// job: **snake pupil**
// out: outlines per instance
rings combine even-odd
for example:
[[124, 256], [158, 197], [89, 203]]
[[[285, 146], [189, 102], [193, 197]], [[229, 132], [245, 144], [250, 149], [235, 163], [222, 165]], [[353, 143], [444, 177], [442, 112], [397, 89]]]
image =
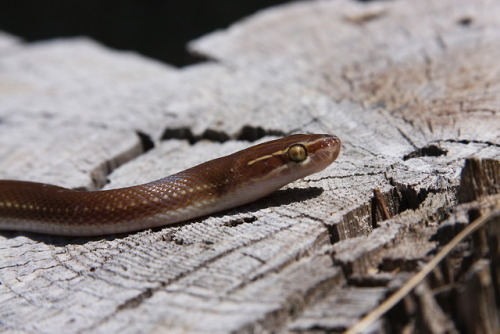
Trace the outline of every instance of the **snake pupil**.
[[301, 162], [305, 160], [307, 156], [307, 154], [306, 150], [304, 146], [300, 144], [296, 144], [292, 146], [291, 146], [288, 151], [288, 156], [290, 160], [297, 162]]

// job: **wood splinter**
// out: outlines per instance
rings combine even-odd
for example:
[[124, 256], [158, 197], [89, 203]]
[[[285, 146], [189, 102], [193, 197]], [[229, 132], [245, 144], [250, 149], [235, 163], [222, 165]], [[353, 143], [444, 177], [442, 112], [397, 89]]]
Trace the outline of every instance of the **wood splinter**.
[[387, 220], [391, 218], [389, 212], [388, 213], [386, 202], [379, 188], [374, 188], [373, 191], [374, 199], [376, 207], [377, 205], [378, 210], [382, 217], [382, 220]]

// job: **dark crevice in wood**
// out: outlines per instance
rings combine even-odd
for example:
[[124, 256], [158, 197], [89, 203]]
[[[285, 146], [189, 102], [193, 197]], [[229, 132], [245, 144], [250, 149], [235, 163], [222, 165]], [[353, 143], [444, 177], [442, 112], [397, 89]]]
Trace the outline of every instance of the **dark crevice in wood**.
[[[214, 131], [208, 132], [207, 138], [202, 135], [194, 135], [190, 128], [186, 127], [182, 127], [178, 128], [169, 128], [165, 130], [161, 138], [163, 140], [176, 139], [183, 140], [187, 140], [190, 144], [194, 144], [199, 141], [203, 139], [209, 139], [212, 141], [221, 142], [227, 141], [227, 135], [223, 135], [217, 138]], [[206, 130], [206, 132], [210, 130]]]
[[[352, 210], [344, 214], [342, 218], [338, 224], [329, 225], [328, 228], [331, 242], [334, 243], [341, 240], [364, 235], [378, 226], [378, 222], [385, 220], [379, 212], [376, 200], [374, 198], [368, 203], [363, 204]], [[397, 186], [393, 184], [394, 188], [387, 192], [380, 194], [385, 201], [388, 214], [392, 217], [401, 213], [409, 209], [416, 209], [427, 197], [429, 193], [439, 191], [422, 189], [418, 193], [415, 189], [405, 186]]]
[[153, 295], [154, 290], [152, 288], [148, 288], [136, 296], [127, 300], [126, 302], [118, 306], [117, 311], [120, 311], [125, 309], [134, 308], [138, 307], [143, 301], [152, 297]]
[[[430, 193], [437, 193], [441, 191], [433, 189], [421, 189], [417, 192], [414, 188], [404, 185], [393, 183], [395, 188], [385, 193], [380, 194], [385, 200], [390, 215], [393, 216], [408, 210], [415, 210], [422, 204]], [[372, 222], [375, 227], [378, 221], [385, 220], [376, 209], [373, 219], [377, 220]], [[376, 208], [376, 204], [374, 200], [372, 202], [372, 208]]]
[[246, 125], [239, 132], [239, 133], [236, 137], [237, 140], [243, 140], [252, 142], [264, 137], [269, 136], [274, 136], [283, 137], [289, 134], [280, 130], [270, 129], [265, 129], [259, 126], [255, 127]]
[[483, 145], [496, 147], [500, 147], [500, 144], [488, 141], [470, 140], [464, 139], [460, 140], [452, 139], [447, 139], [443, 141], [446, 142], [453, 143], [466, 144], [464, 145], [473, 144], [478, 144]]
[[186, 140], [191, 144], [194, 144], [201, 140], [205, 140], [222, 143], [231, 140], [237, 140], [253, 142], [261, 138], [268, 136], [273, 136], [282, 137], [288, 134], [280, 130], [266, 129], [259, 127], [245, 126], [234, 135], [230, 135], [225, 132], [212, 129], [206, 129], [202, 134], [198, 135], [194, 134], [191, 129], [187, 127], [171, 128], [166, 128], [161, 138], [163, 140], [175, 139]]
[[446, 156], [448, 152], [447, 150], [442, 148], [437, 145], [433, 144], [426, 146], [416, 150], [404, 156], [403, 159], [404, 161], [415, 158], [423, 157], [425, 156], [436, 157], [445, 155]]
[[134, 159], [140, 155], [154, 147], [154, 144], [151, 138], [143, 132], [137, 131], [136, 134], [140, 141], [140, 145], [134, 145], [127, 150], [109, 158], [97, 165], [94, 169], [89, 172], [89, 176], [92, 182], [90, 187], [78, 187], [72, 188], [73, 190], [84, 191], [92, 191], [101, 189], [106, 185], [110, 183], [108, 176], [116, 169], [122, 165]]
[[400, 213], [409, 209], [413, 210], [417, 209], [420, 205], [427, 197], [431, 190], [425, 189], [421, 189], [417, 192], [414, 188], [410, 187], [403, 186], [397, 188], [398, 192], [398, 197], [395, 202], [398, 203], [397, 212]]
[[169, 128], [164, 131], [161, 138], [163, 140], [176, 139], [187, 140], [191, 143], [195, 143], [195, 138], [193, 134], [189, 128], [187, 127], [181, 127], [179, 128]]
[[151, 137], [147, 134], [143, 132], [139, 131], [136, 132], [141, 142], [143, 152], [146, 152], [150, 150], [155, 146], [153, 141]]
[[90, 172], [90, 176], [92, 181], [92, 188], [88, 189], [74, 189], [77, 190], [95, 190], [102, 189], [109, 181], [108, 176], [116, 169], [120, 166], [132, 160], [138, 156], [143, 153], [143, 149], [137, 145], [137, 146], [110, 158], [98, 165], [95, 169]]
[[[377, 199], [374, 198], [368, 203], [360, 205], [354, 209], [344, 214], [338, 223], [334, 224], [328, 225], [328, 229], [330, 236], [330, 240], [332, 244], [342, 240], [365, 235], [369, 232], [378, 227], [380, 221], [385, 220], [378, 208]], [[384, 193], [380, 192], [380, 197], [384, 199], [386, 205], [385, 206], [390, 217], [398, 215], [408, 210], [417, 210], [430, 194], [445, 193], [450, 193], [452, 194], [456, 192], [456, 188], [438, 189], [421, 189], [418, 191], [413, 188], [406, 185], [398, 184], [391, 179], [390, 183], [395, 187]], [[441, 221], [449, 216], [449, 207], [442, 207], [434, 213], [430, 220], [435, 221]]]
[[[496, 333], [500, 323], [497, 308], [499, 304], [498, 291], [498, 282], [495, 278], [499, 270], [497, 264], [499, 230], [500, 208], [498, 194], [485, 199], [482, 203], [476, 202], [463, 204], [455, 208], [453, 215], [445, 223], [455, 223], [457, 219], [466, 220], [467, 231], [456, 231], [452, 233], [451, 238], [441, 245], [431, 260], [415, 275], [407, 281], [403, 280], [396, 284], [392, 284], [388, 292], [389, 297], [383, 304], [400, 300], [388, 309], [384, 316], [390, 325], [389, 332], [401, 332], [403, 329], [410, 332], [481, 333]], [[368, 323], [366, 318], [357, 323], [355, 333]], [[412, 286], [409, 290], [402, 288]], [[385, 309], [381, 304], [379, 309]]]
[[253, 216], [248, 216], [250, 217], [245, 217], [234, 219], [224, 223], [224, 226], [233, 227], [234, 227], [247, 223], [251, 223], [256, 221], [257, 219], [257, 218]]
[[[414, 333], [412, 324], [410, 324], [411, 320], [411, 311], [415, 310], [414, 301], [410, 298], [405, 298], [405, 299], [396, 304], [392, 309], [388, 311], [386, 315], [387, 322], [387, 327], [390, 327], [391, 331], [388, 330], [389, 333]], [[386, 297], [390, 297], [388, 296], [395, 291], [388, 291]]]
[[368, 275], [352, 274], [348, 276], [348, 283], [353, 286], [360, 287], [380, 287], [385, 286], [394, 279], [394, 274], [389, 273], [385, 272], [373, 274]]
[[466, 27], [470, 26], [473, 22], [473, 19], [470, 17], [469, 17], [466, 16], [461, 18], [456, 22], [460, 25]]
[[206, 129], [203, 133], [198, 140], [207, 140], [213, 142], [217, 142], [222, 143], [227, 141], [231, 139], [231, 137], [223, 131], [219, 131], [211, 129]]
[[[485, 195], [492, 195], [500, 193], [500, 162], [492, 159], [480, 159], [472, 158], [466, 160], [460, 176], [461, 180], [457, 192], [457, 198], [459, 203], [465, 203], [473, 201]], [[451, 223], [446, 222], [440, 225], [434, 239], [442, 244], [446, 243], [456, 234], [462, 230], [472, 221], [480, 215], [480, 208], [476, 207], [472, 207], [467, 210], [467, 219], [463, 219], [457, 218]]]
[[[400, 134], [407, 142], [410, 145], [416, 149], [417, 149], [417, 147], [413, 141], [411, 140], [410, 136], [405, 133], [404, 131], [399, 128], [397, 128], [397, 130]], [[410, 122], [406, 121], [403, 117], [402, 120], [403, 121], [407, 123], [412, 123]]]
[[[481, 227], [465, 241], [459, 244], [446, 260], [441, 263], [439, 270], [429, 277], [428, 280], [437, 302], [449, 317], [454, 320], [459, 332], [476, 332], [493, 333], [492, 328], [498, 328], [498, 314], [496, 315], [490, 310], [496, 310], [500, 300], [498, 296], [499, 290], [495, 272], [498, 266], [496, 255], [498, 251], [498, 227], [499, 217], [498, 211], [490, 213], [483, 227]], [[458, 234], [469, 224], [485, 215], [484, 206], [475, 202], [470, 204], [462, 204], [463, 211], [466, 215], [466, 222], [453, 232], [452, 236]], [[469, 306], [471, 302], [476, 307], [472, 310]], [[456, 216], [450, 223], [457, 222]]]
[[415, 258], [411, 259], [403, 258], [398, 258], [392, 259], [394, 258], [387, 259], [383, 258], [378, 269], [382, 272], [401, 271], [411, 272], [417, 270], [421, 264], [422, 258]]

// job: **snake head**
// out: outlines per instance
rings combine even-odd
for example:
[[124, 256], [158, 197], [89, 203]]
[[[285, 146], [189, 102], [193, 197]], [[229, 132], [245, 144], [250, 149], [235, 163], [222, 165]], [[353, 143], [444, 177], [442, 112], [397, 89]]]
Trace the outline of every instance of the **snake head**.
[[332, 163], [339, 155], [341, 144], [340, 139], [336, 136], [324, 134], [296, 134], [287, 137], [259, 144], [224, 157], [209, 161], [180, 173], [185, 178], [211, 185], [206, 191], [212, 196], [223, 198], [221, 208], [233, 207], [235, 202], [242, 204], [249, 202], [267, 195], [287, 184], [324, 169]]
[[340, 151], [341, 143], [340, 139], [336, 136], [325, 134], [297, 134], [287, 137], [267, 142], [239, 152], [238, 162], [240, 160], [240, 176], [249, 182], [257, 182], [265, 181], [275, 189], [277, 189], [288, 183], [320, 171], [324, 169], [332, 163], [338, 156]]

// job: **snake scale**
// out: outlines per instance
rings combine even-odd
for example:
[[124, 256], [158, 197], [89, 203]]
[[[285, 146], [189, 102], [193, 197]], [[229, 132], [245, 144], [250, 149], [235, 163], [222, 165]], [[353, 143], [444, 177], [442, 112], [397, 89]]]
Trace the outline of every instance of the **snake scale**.
[[209, 161], [156, 181], [140, 185], [117, 189], [97, 191], [78, 191], [47, 184], [21, 181], [0, 180], [0, 230], [13, 230], [57, 235], [76, 236], [96, 236], [128, 232], [172, 224], [239, 206], [263, 197], [291, 182], [322, 170], [331, 164], [339, 155], [341, 142], [336, 136], [323, 134], [297, 134], [253, 146], [230, 155]]

